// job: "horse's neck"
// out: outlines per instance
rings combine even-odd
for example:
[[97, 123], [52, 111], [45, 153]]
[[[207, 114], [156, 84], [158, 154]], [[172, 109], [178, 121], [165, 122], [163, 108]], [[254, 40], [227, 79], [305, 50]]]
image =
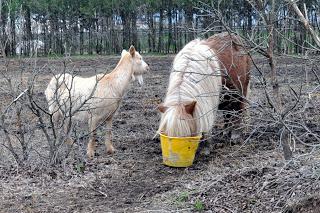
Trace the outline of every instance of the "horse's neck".
[[131, 80], [132, 76], [132, 65], [131, 61], [127, 58], [122, 58], [116, 67], [110, 74], [109, 83], [118, 94], [123, 95]]

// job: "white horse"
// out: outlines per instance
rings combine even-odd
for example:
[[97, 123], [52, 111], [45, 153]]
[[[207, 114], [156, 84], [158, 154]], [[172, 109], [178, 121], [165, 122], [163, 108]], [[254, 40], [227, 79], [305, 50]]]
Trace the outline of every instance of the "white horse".
[[112, 120], [113, 116], [119, 107], [121, 101], [128, 87], [130, 82], [137, 78], [141, 85], [143, 82], [143, 74], [149, 71], [149, 67], [132, 45], [128, 52], [124, 49], [121, 55], [121, 58], [116, 67], [110, 74], [100, 74], [87, 78], [77, 77], [67, 73], [54, 76], [51, 80], [45, 92], [46, 98], [49, 105], [49, 110], [53, 117], [54, 121], [58, 121], [62, 116], [69, 117], [76, 120], [84, 120], [88, 121], [90, 136], [87, 150], [87, 154], [90, 159], [94, 157], [96, 142], [96, 130], [99, 125], [106, 123], [107, 128], [105, 144], [106, 146], [106, 152], [112, 154], [115, 150], [111, 142], [112, 134]]
[[172, 70], [170, 75], [169, 84], [164, 102], [159, 105], [159, 109], [162, 114], [158, 132], [174, 137], [182, 137], [199, 135], [203, 132], [208, 132], [215, 121], [216, 113], [218, 109], [220, 91], [222, 82], [221, 79], [220, 67], [215, 52], [207, 45], [202, 41], [196, 39], [187, 44], [177, 55], [174, 60]]

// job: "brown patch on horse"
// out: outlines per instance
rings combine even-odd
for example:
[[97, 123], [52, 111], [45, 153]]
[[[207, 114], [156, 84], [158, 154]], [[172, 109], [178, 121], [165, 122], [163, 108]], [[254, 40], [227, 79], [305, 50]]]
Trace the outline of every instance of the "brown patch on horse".
[[[248, 87], [250, 79], [250, 72], [251, 60], [244, 47], [242, 46], [243, 42], [240, 36], [234, 34], [230, 34], [225, 32], [212, 36], [206, 40], [207, 45], [213, 49], [216, 53], [219, 59], [220, 64], [222, 69], [222, 84], [226, 86], [230, 90], [235, 90], [239, 92], [243, 96], [247, 96]], [[240, 110], [244, 108], [243, 101], [243, 97], [239, 97], [239, 106], [233, 106], [234, 110]]]
[[244, 97], [247, 97], [248, 89], [250, 78], [250, 74], [251, 60], [246, 50], [243, 45], [244, 43], [240, 36], [225, 32], [209, 37], [205, 42], [210, 48], [214, 50], [218, 57], [221, 66], [222, 80], [222, 84], [227, 88], [225, 89], [224, 87], [221, 93], [222, 99], [219, 105], [219, 109], [222, 110], [228, 111], [230, 112], [225, 114], [225, 126], [230, 125], [230, 122], [234, 124], [239, 124], [241, 120], [237, 115], [233, 116], [231, 112], [237, 112], [241, 114], [245, 109], [245, 104]]
[[250, 78], [250, 74], [251, 60], [245, 49], [241, 44], [243, 44], [241, 37], [233, 34], [229, 34], [225, 32], [212, 36], [205, 41], [208, 46], [215, 51], [219, 59], [220, 64], [222, 69], [222, 82], [227, 88], [232, 89], [236, 89], [241, 92], [243, 96], [247, 96], [247, 87], [249, 83]]
[[162, 103], [157, 106], [159, 107], [157, 107], [160, 112], [163, 113], [169, 108], [163, 105], [165, 104]]

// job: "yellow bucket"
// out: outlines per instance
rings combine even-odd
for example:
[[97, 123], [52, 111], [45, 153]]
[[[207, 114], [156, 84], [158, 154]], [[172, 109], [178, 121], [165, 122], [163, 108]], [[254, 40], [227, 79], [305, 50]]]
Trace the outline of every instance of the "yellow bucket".
[[163, 164], [173, 167], [187, 167], [192, 165], [201, 137], [202, 136], [188, 137], [171, 137], [161, 134], [160, 135], [161, 146], [163, 159]]

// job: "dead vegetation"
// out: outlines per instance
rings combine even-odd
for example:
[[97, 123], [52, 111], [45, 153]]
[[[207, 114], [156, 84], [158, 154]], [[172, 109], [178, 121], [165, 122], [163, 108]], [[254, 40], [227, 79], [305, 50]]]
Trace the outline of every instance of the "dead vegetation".
[[[82, 123], [76, 126], [78, 142], [72, 147], [70, 153], [57, 164], [50, 164], [48, 146], [37, 117], [29, 112], [27, 96], [23, 94], [17, 99], [25, 87], [15, 85], [16, 92], [13, 96], [4, 81], [1, 85], [2, 112], [12, 103], [1, 132], [0, 171], [1, 197], [0, 201], [1, 211], [8, 212], [54, 212], [159, 211], [179, 211], [184, 212], [208, 210], [215, 212], [316, 212], [319, 207], [320, 165], [318, 142], [319, 132], [319, 102], [318, 59], [308, 60], [284, 57], [278, 58], [280, 91], [285, 91], [282, 95], [285, 108], [290, 109], [284, 118], [270, 108], [265, 92], [271, 91], [268, 85], [262, 84], [262, 76], [258, 70], [253, 69], [250, 120], [244, 131], [242, 144], [235, 144], [226, 137], [222, 136], [219, 124], [215, 127], [209, 140], [204, 142], [202, 150], [197, 154], [196, 161], [192, 167], [184, 169], [169, 168], [162, 165], [159, 139], [152, 139], [158, 127], [159, 117], [156, 106], [164, 96], [167, 83], [172, 56], [144, 58], [151, 65], [151, 73], [145, 78], [145, 86], [140, 88], [134, 83], [124, 99], [114, 121], [114, 142], [117, 152], [113, 155], [106, 156], [99, 135], [103, 128], [98, 131], [98, 141], [97, 155], [93, 161], [87, 161], [85, 155], [86, 139], [79, 136], [84, 135]], [[37, 59], [37, 64], [25, 59], [19, 62], [9, 59], [7, 76], [27, 80], [36, 70], [37, 77], [34, 83], [34, 98], [40, 106], [46, 107], [43, 91], [50, 79], [52, 71], [60, 71], [63, 67], [83, 76], [89, 76], [96, 72], [102, 72], [117, 62], [117, 58], [98, 57], [100, 58], [78, 59], [74, 58], [64, 64], [61, 59]], [[284, 160], [281, 142], [282, 121], [293, 131], [289, 138], [289, 147], [293, 154], [291, 160]], [[257, 65], [266, 80], [270, 79], [267, 62], [260, 58], [256, 58]], [[9, 130], [12, 146], [22, 163], [21, 165], [7, 146], [4, 127]], [[25, 136], [26, 156], [23, 155], [21, 135]], [[305, 78], [306, 68], [309, 74], [307, 83]], [[21, 114], [16, 114], [16, 108], [21, 109]], [[51, 131], [50, 126], [45, 126], [46, 130]], [[19, 67], [24, 67], [23, 73]]]

